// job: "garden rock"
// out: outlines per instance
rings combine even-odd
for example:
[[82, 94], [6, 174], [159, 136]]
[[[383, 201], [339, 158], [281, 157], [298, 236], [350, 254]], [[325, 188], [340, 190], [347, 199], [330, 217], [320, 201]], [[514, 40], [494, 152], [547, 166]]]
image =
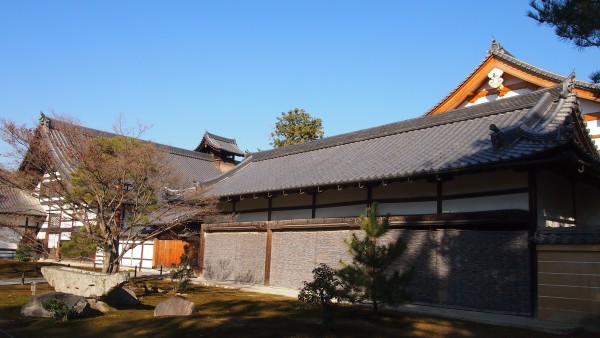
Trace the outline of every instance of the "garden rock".
[[141, 303], [136, 296], [134, 292], [124, 287], [117, 287], [110, 291], [108, 294], [101, 298], [101, 300], [107, 303], [112, 306], [116, 307], [125, 306], [135, 306]]
[[103, 313], [106, 313], [110, 311], [110, 308], [108, 304], [102, 301], [94, 299], [87, 299], [88, 304], [89, 304], [92, 309]]
[[56, 266], [45, 266], [40, 269], [44, 277], [49, 284], [54, 287], [55, 291], [81, 296], [88, 298], [101, 297], [108, 294], [113, 289], [122, 285], [129, 280], [129, 273], [123, 272], [124, 273], [108, 274], [89, 271], [66, 267]]
[[82, 317], [93, 314], [93, 312], [88, 303], [84, 297], [60, 292], [51, 292], [32, 296], [21, 308], [21, 314], [26, 316], [35, 317], [51, 317], [53, 316], [52, 312], [45, 310], [42, 304], [46, 299], [55, 298], [65, 301], [66, 306], [73, 308], [77, 317]]
[[192, 314], [195, 310], [195, 304], [183, 297], [179, 296], [176, 296], [168, 300], [160, 303], [156, 307], [154, 311], [154, 317], [163, 316], [188, 316]]

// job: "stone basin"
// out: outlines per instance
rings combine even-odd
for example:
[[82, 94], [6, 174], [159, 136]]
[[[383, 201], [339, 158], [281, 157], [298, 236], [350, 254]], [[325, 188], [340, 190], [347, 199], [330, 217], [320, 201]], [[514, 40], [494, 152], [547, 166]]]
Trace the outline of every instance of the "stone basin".
[[53, 266], [46, 266], [41, 268], [41, 272], [48, 283], [57, 291], [90, 298], [98, 298], [106, 295], [112, 290], [121, 286], [128, 281], [130, 277], [128, 272], [121, 272], [114, 274], [109, 274], [98, 272], [88, 271], [69, 267]]

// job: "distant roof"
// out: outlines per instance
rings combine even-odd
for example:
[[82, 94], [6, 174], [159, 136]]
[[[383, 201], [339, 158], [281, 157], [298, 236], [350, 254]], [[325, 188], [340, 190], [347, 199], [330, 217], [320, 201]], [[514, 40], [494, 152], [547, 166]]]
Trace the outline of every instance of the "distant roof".
[[[436, 114], [290, 146], [252, 154], [234, 169], [209, 182], [213, 184], [211, 192], [217, 196], [228, 196], [358, 182], [431, 174], [438, 172], [482, 166], [532, 157], [571, 142], [573, 137], [566, 132], [560, 133], [561, 128], [572, 127], [570, 122], [561, 127], [567, 117], [577, 110], [576, 95], [565, 91], [562, 84], [530, 93], [454, 110], [449, 114]], [[598, 155], [588, 134], [580, 141], [592, 156]], [[490, 130], [492, 123], [497, 127], [497, 140], [504, 140], [506, 144], [499, 142], [494, 147]], [[575, 123], [581, 124], [579, 118]]]
[[[185, 186], [190, 186], [195, 182], [202, 182], [222, 174], [213, 163], [213, 157], [207, 154], [197, 152], [156, 143], [152, 143], [158, 148], [166, 152], [167, 158], [182, 176], [182, 184]], [[83, 133], [106, 137], [113, 137], [117, 135], [115, 134], [80, 126], [69, 125], [63, 122], [52, 120], [42, 114], [40, 120], [42, 128], [42, 133], [49, 140], [48, 145], [64, 171], [69, 173], [75, 170], [76, 164], [68, 153], [68, 142], [66, 134], [61, 131], [62, 128], [73, 127], [81, 129]]]
[[45, 212], [38, 199], [31, 195], [27, 192], [19, 189], [5, 186], [0, 186], [0, 214], [10, 214], [28, 216], [46, 216]]
[[[525, 62], [515, 57], [507, 51], [495, 40], [493, 40], [489, 48], [485, 57], [479, 65], [460, 83], [445, 97], [425, 113], [426, 116], [436, 109], [458, 90], [468, 80], [491, 58], [496, 58], [519, 69], [521, 69], [545, 79], [549, 80], [555, 83], [560, 83], [566, 80], [570, 76], [564, 76], [543, 69]], [[573, 84], [575, 88], [593, 91], [600, 90], [600, 85], [574, 79]]]
[[203, 145], [207, 145], [214, 149], [227, 152], [239, 156], [245, 156], [245, 153], [239, 148], [235, 139], [227, 138], [206, 132], [205, 133], [201, 141], [195, 150], [197, 151], [201, 151]]

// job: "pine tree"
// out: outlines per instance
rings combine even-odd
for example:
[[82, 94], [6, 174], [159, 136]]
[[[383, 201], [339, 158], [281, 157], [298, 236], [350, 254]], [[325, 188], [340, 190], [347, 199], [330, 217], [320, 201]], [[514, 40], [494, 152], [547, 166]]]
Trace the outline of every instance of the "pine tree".
[[277, 121], [275, 125], [275, 130], [271, 133], [272, 141], [272, 145], [276, 148], [285, 147], [290, 145], [302, 143], [322, 138], [324, 134], [322, 124], [322, 120], [319, 118], [314, 118], [302, 109], [296, 108], [285, 113], [282, 112], [280, 117], [277, 117]]
[[377, 240], [387, 233], [389, 226], [389, 215], [385, 217], [379, 222], [377, 216], [377, 206], [375, 202], [367, 211], [367, 216], [361, 215], [360, 220], [360, 226], [364, 233], [364, 238], [353, 234], [350, 241], [346, 241], [352, 258], [352, 264], [342, 263], [344, 267], [337, 272], [343, 284], [344, 295], [341, 297], [353, 303], [371, 303], [376, 314], [381, 304], [397, 305], [410, 300], [410, 294], [406, 289], [412, 278], [412, 269], [402, 273], [397, 270], [390, 269], [391, 264], [405, 251], [406, 247], [401, 240], [385, 245], [378, 245]]

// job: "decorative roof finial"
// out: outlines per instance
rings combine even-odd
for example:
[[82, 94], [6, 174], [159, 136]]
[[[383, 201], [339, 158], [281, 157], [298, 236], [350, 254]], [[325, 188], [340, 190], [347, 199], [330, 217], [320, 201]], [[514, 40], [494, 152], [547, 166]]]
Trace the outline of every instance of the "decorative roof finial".
[[40, 117], [39, 119], [40, 125], [44, 125], [50, 127], [50, 123], [51, 123], [50, 119], [41, 111], [40, 112]]
[[565, 79], [562, 83], [562, 90], [560, 94], [561, 99], [562, 98], [566, 98], [572, 91], [572, 90], [574, 83], [574, 79], [576, 75], [574, 71], [569, 75]]
[[496, 41], [494, 37], [492, 37], [492, 42], [488, 51], [488, 53], [503, 53], [504, 51], [501, 45]]

